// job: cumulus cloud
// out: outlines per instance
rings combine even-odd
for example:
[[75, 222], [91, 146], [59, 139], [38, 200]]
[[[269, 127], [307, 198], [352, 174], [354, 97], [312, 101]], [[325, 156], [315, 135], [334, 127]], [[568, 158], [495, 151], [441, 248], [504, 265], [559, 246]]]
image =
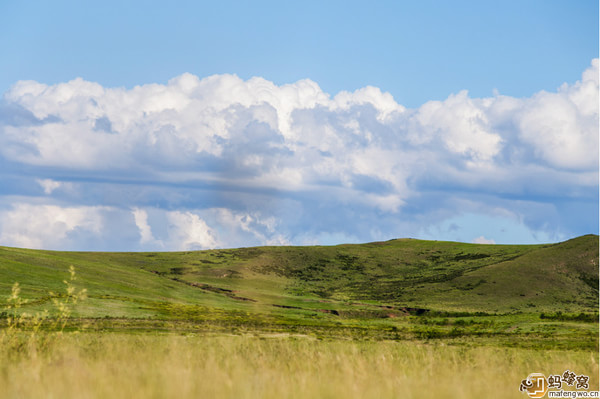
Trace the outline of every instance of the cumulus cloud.
[[451, 96], [443, 102], [434, 101], [424, 104], [412, 118], [413, 125], [411, 135], [416, 143], [423, 144], [439, 139], [450, 152], [468, 158], [474, 162], [481, 161], [490, 161], [501, 149], [502, 140], [499, 134], [495, 132], [486, 114], [485, 109], [482, 105], [469, 98], [466, 90]]
[[593, 66], [584, 72], [582, 80], [571, 86], [565, 84], [555, 93], [540, 92], [523, 103], [523, 108], [516, 118], [519, 128], [520, 138], [526, 143], [532, 145], [536, 156], [557, 168], [577, 169], [581, 170], [592, 169], [598, 166], [598, 59], [594, 59]]
[[480, 244], [496, 244], [496, 242], [492, 239], [488, 239], [483, 236], [480, 236], [472, 240], [473, 243]]
[[[163, 84], [150, 84], [127, 89], [106, 87], [80, 79], [54, 85], [28, 81], [16, 82], [0, 102], [0, 164], [13, 174], [0, 174], [5, 184], [0, 200], [8, 210], [0, 215], [0, 243], [8, 245], [59, 247], [75, 229], [100, 237], [116, 223], [109, 215], [120, 213], [120, 227], [126, 226], [128, 244], [137, 248], [188, 249], [238, 245], [303, 243], [340, 237], [358, 241], [415, 235], [429, 226], [439, 226], [462, 211], [468, 201], [471, 212], [492, 216], [499, 208], [516, 215], [533, 231], [541, 228], [565, 235], [597, 231], [597, 223], [584, 222], [583, 210], [589, 211], [598, 197], [598, 62], [596, 58], [577, 82], [561, 86], [554, 92], [539, 92], [528, 98], [514, 98], [497, 94], [489, 98], [471, 98], [466, 90], [449, 96], [446, 100], [429, 102], [416, 109], [406, 109], [380, 88], [368, 87], [331, 96], [309, 79], [279, 86], [260, 77], [244, 80], [234, 75], [215, 75], [201, 79], [186, 73]], [[15, 196], [35, 196], [35, 191], [24, 186], [31, 178], [47, 199], [14, 200]], [[49, 223], [51, 233], [37, 233], [18, 224]], [[534, 209], [550, 207], [550, 219]], [[40, 217], [27, 219], [26, 212], [38, 210]], [[22, 175], [22, 184], [12, 177]], [[569, 211], [571, 218], [560, 216]]]
[[0, 214], [0, 242], [4, 245], [31, 248], [45, 248], [62, 247], [67, 240], [74, 239], [70, 235], [90, 233], [98, 236], [103, 228], [102, 207], [64, 207], [53, 205], [39, 205], [20, 203], [5, 211]]
[[185, 211], [172, 211], [156, 208], [135, 208], [131, 210], [135, 224], [139, 232], [139, 248], [145, 249], [166, 248], [177, 250], [190, 250], [220, 248], [226, 246], [263, 245], [281, 245], [290, 243], [277, 231], [278, 220], [271, 216], [262, 219], [261, 215], [233, 211], [226, 208], [219, 208], [197, 209]]
[[177, 211], [173, 212], [169, 212], [167, 216], [169, 223], [169, 234], [171, 247], [180, 250], [192, 250], [209, 249], [217, 247], [217, 242], [212, 231], [203, 219], [194, 213], [188, 212], [182, 212]]
[[52, 192], [62, 186], [62, 183], [60, 182], [55, 181], [51, 179], [38, 179], [36, 180], [43, 189], [45, 194], [52, 194]]
[[132, 211], [134, 219], [136, 225], [139, 230], [140, 236], [140, 244], [144, 244], [156, 242], [156, 240], [153, 235], [150, 225], [148, 223], [148, 215], [146, 211], [135, 207]]

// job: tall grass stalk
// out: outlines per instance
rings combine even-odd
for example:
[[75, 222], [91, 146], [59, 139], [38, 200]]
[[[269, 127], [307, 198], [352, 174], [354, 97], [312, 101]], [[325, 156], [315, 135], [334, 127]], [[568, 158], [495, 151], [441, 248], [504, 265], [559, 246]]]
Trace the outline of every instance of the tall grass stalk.
[[[65, 287], [65, 293], [60, 293], [49, 292], [53, 305], [52, 318], [49, 309], [44, 309], [35, 313], [24, 311], [23, 307], [28, 304], [28, 300], [21, 297], [21, 288], [18, 282], [14, 283], [4, 311], [6, 320], [6, 327], [0, 330], [0, 349], [4, 356], [10, 356], [20, 352], [35, 356], [39, 350], [45, 350], [51, 340], [63, 332], [72, 313], [73, 307], [79, 302], [87, 298], [87, 289], [78, 289], [73, 285], [76, 278], [75, 268], [71, 265], [69, 269], [69, 280], [63, 280]], [[42, 332], [42, 328], [53, 332]]]

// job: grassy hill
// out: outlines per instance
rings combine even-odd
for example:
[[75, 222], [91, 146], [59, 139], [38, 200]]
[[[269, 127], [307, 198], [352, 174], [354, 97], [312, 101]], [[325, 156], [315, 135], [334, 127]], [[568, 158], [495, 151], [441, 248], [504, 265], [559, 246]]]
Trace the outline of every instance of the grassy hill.
[[591, 314], [598, 312], [598, 235], [587, 235], [558, 244], [538, 245], [486, 245], [404, 239], [356, 245], [296, 247], [264, 247], [168, 253], [116, 253], [43, 251], [0, 247], [0, 310], [6, 304], [14, 282], [20, 283], [22, 297], [28, 301], [21, 310], [32, 312], [51, 307], [52, 299], [64, 294], [69, 265], [75, 266], [77, 275], [74, 285], [88, 290], [88, 299], [74, 308], [73, 316], [97, 320], [126, 320], [137, 325], [173, 321], [190, 323], [195, 326], [210, 323], [232, 328], [245, 328], [253, 325], [294, 327], [337, 326], [402, 331], [408, 322], [427, 325], [421, 315], [447, 333], [454, 322], [443, 323], [443, 317], [477, 317], [510, 316], [493, 331], [525, 325], [542, 316], [553, 320], [575, 318], [580, 312]]

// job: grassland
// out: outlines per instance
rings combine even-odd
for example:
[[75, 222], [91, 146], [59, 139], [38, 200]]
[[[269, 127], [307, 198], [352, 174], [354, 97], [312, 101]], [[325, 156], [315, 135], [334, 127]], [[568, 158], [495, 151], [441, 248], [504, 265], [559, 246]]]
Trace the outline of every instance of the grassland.
[[[299, 338], [212, 335], [103, 334], [66, 334], [48, 350], [28, 356], [14, 356], [0, 362], [0, 397], [15, 398], [166, 398], [362, 398], [522, 398], [527, 396], [517, 390], [521, 380], [534, 371], [558, 374], [567, 369], [593, 376], [598, 376], [598, 361], [587, 352], [558, 350], [544, 351], [484, 346], [447, 346], [438, 341], [426, 343], [421, 342], [319, 340]], [[597, 379], [593, 378], [590, 388], [597, 390]]]
[[[44, 388], [52, 393], [46, 397], [129, 397], [136, 390], [144, 397], [199, 397], [256, 397], [440, 397], [441, 393], [455, 397], [519, 397], [518, 383], [531, 372], [559, 373], [567, 369], [598, 376], [598, 236], [590, 235], [552, 245], [481, 245], [447, 242], [399, 240], [358, 245], [302, 247], [266, 247], [170, 253], [100, 253], [40, 251], [0, 247], [0, 382], [7, 397], [39, 397]], [[19, 282], [18, 307], [14, 295], [14, 282]], [[85, 287], [87, 299], [73, 303]], [[76, 268], [76, 280], [70, 280], [69, 267]], [[598, 389], [596, 377], [589, 382]], [[81, 384], [95, 387], [86, 391]]]

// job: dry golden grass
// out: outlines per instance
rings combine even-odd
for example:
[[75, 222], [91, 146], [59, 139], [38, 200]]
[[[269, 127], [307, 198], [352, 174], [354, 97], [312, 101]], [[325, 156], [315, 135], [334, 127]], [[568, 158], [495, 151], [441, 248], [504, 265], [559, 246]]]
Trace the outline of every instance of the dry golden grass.
[[596, 353], [580, 351], [542, 351], [484, 346], [474, 347], [407, 342], [318, 341], [307, 337], [191, 336], [138, 334], [134, 335], [91, 333], [64, 333], [49, 342], [43, 351], [37, 350], [35, 340], [17, 350], [0, 345], [0, 397], [7, 398], [293, 398], [525, 398], [518, 390], [520, 381], [533, 372], [561, 374], [566, 369], [590, 376], [591, 389], [598, 389], [598, 359]]

